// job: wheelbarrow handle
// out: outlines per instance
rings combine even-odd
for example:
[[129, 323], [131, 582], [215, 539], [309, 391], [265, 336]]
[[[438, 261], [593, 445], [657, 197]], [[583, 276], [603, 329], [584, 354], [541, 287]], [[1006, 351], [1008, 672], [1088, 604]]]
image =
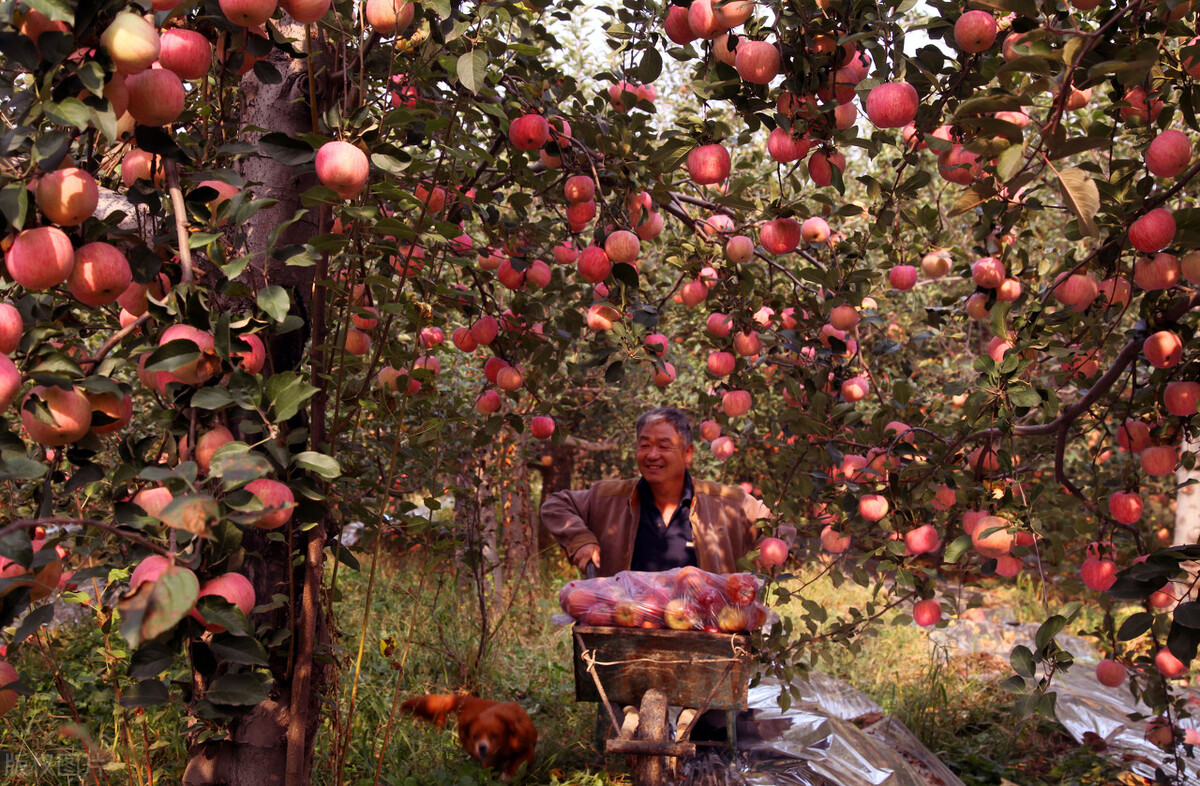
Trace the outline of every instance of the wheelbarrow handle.
[[596, 578], [598, 575], [598, 568], [594, 563], [589, 561], [586, 565], [584, 571], [585, 578], [590, 579]]

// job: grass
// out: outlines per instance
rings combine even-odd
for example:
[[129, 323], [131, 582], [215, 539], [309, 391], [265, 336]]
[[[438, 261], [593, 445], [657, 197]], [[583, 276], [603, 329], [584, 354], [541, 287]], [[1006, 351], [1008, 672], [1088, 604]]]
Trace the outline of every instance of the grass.
[[[554, 786], [616, 786], [630, 782], [625, 762], [616, 756], [601, 762], [592, 750], [595, 705], [574, 702], [571, 644], [567, 630], [552, 623], [558, 586], [574, 576], [556, 556], [516, 582], [517, 595], [487, 597], [488, 634], [482, 635], [479, 595], [458, 581], [451, 554], [385, 552], [378, 565], [341, 784], [378, 784], [397, 786], [466, 786], [496, 782], [465, 756], [452, 733], [393, 713], [393, 698], [465, 687], [487, 697], [521, 702], [539, 727], [539, 756], [527, 783]], [[1089, 786], [1116, 782], [1119, 771], [1045, 721], [1019, 721], [1012, 713], [1013, 696], [997, 686], [1008, 675], [1007, 652], [968, 656], [931, 645], [929, 633], [907, 622], [889, 624], [897, 609], [855, 641], [854, 649], [831, 647], [819, 659], [818, 667], [856, 687], [909, 727], [924, 744], [968, 784], [1077, 784]], [[177, 783], [186, 757], [182, 742], [183, 715], [175, 706], [130, 711], [89, 696], [103, 680], [107, 661], [119, 650], [117, 635], [107, 639], [92, 624], [62, 629], [48, 649], [78, 698], [77, 710], [99, 756], [107, 762], [109, 783], [143, 783], [128, 770], [144, 765], [148, 743], [156, 784]], [[54, 696], [45, 653], [27, 646], [16, 664], [34, 690], [52, 692], [22, 701], [20, 709], [0, 721], [0, 749], [18, 754], [27, 769], [0, 773], [0, 782], [19, 784], [78, 782], [46, 775], [51, 765], [80, 767], [82, 745], [57, 733], [73, 716]], [[341, 667], [327, 698], [341, 709], [319, 731], [313, 781], [323, 786], [338, 783], [335, 751], [339, 730], [345, 730], [368, 582], [367, 559], [362, 573], [341, 569], [338, 576], [338, 612], [331, 656]], [[813, 569], [793, 581], [810, 601], [829, 609], [830, 625], [838, 615], [871, 599], [868, 590], [849, 582], [835, 587]], [[1044, 616], [1031, 584], [996, 582], [985, 587], [989, 605], [1001, 605], [1029, 621]], [[1091, 612], [1067, 630], [1096, 629], [1099, 618]], [[798, 604], [780, 611], [798, 614]]]

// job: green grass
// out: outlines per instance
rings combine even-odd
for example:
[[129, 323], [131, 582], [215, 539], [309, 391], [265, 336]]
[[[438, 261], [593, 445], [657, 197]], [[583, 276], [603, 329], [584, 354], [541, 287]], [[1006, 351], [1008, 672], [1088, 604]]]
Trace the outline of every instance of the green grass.
[[[457, 579], [452, 554], [384, 553], [376, 576], [351, 724], [347, 712], [355, 672], [368, 573], [339, 570], [333, 644], [327, 655], [339, 665], [335, 684], [327, 687], [327, 700], [340, 711], [328, 716], [317, 737], [314, 784], [338, 784], [335, 750], [337, 737], [350, 727], [341, 783], [358, 785], [379, 783], [410, 786], [496, 783], [460, 750], [454, 733], [393, 713], [393, 698], [465, 688], [489, 698], [520, 701], [539, 727], [538, 757], [527, 783], [555, 786], [613, 786], [630, 783], [626, 763], [619, 756], [598, 760], [592, 746], [596, 707], [574, 701], [571, 643], [568, 630], [551, 624], [559, 586], [574, 575], [556, 556], [519, 583], [515, 598], [501, 593], [487, 596], [488, 635], [483, 634], [478, 593]], [[997, 686], [1010, 672], [1007, 651], [967, 656], [930, 645], [929, 632], [912, 625], [903, 606], [855, 639], [853, 650], [838, 645], [822, 651], [817, 667], [856, 686], [909, 728], [968, 784], [1104, 784], [1116, 782], [1117, 770], [1046, 721], [1019, 721], [1012, 713], [1013, 696]], [[128, 771], [144, 764], [148, 739], [156, 784], [177, 783], [185, 761], [182, 713], [174, 706], [137, 711], [122, 709], [96, 687], [105, 684], [106, 659], [119, 652], [119, 636], [106, 640], [94, 624], [62, 629], [48, 649], [77, 698], [77, 709], [99, 755], [108, 763], [108, 783], [142, 783]], [[55, 695], [45, 654], [27, 646], [16, 664], [39, 696], [24, 700], [19, 710], [0, 720], [0, 748], [19, 753], [25, 762], [81, 762], [83, 745], [57, 733], [72, 713]], [[828, 625], [853, 606], [862, 607], [871, 598], [869, 590], [849, 582], [837, 587], [811, 570], [789, 585], [829, 613]], [[1045, 615], [1031, 583], [993, 582], [967, 588], [1031, 622]], [[43, 775], [7, 772], [0, 783], [53, 783]], [[1071, 632], [1098, 628], [1098, 612], [1090, 611], [1067, 629]], [[799, 600], [781, 612], [799, 614]], [[1067, 599], [1051, 598], [1051, 611]]]

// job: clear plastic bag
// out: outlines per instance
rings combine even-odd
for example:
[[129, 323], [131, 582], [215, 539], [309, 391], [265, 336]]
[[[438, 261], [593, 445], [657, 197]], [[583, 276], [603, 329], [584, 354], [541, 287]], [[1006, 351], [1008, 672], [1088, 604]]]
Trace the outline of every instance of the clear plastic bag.
[[751, 573], [717, 574], [706, 572], [695, 567], [684, 567], [661, 572], [624, 571], [615, 576], [570, 581], [560, 590], [559, 601], [565, 617], [556, 615], [556, 620], [565, 624], [574, 621], [588, 625], [633, 627], [734, 633], [761, 628], [768, 620], [769, 610], [757, 600], [763, 582]]

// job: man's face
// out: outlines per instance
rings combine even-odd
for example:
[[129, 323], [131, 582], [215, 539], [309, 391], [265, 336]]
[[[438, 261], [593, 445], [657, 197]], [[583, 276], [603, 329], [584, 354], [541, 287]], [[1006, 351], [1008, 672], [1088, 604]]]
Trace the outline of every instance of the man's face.
[[656, 421], [644, 427], [637, 439], [637, 462], [640, 473], [652, 486], [682, 481], [693, 455], [693, 447], [689, 444], [685, 449], [682, 439], [673, 426], [663, 421]]

